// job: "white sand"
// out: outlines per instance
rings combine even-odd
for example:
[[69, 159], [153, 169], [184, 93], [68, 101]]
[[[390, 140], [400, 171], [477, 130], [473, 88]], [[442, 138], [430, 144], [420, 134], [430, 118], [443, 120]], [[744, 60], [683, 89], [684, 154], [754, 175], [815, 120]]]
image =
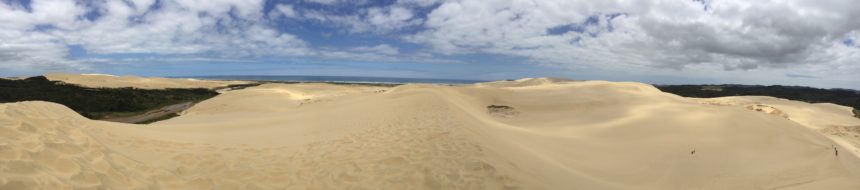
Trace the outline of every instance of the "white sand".
[[154, 89], [177, 88], [206, 88], [210, 89], [219, 87], [223, 87], [234, 84], [247, 84], [247, 81], [225, 81], [203, 80], [188, 79], [168, 78], [160, 78], [158, 77], [148, 78], [133, 76], [118, 76], [103, 74], [79, 74], [57, 73], [44, 74], [48, 80], [61, 82], [94, 88], [117, 88], [130, 87], [142, 89]]
[[[503, 82], [463, 86], [407, 85], [392, 88], [317, 84], [271, 84], [228, 92], [194, 106], [181, 116], [147, 126], [91, 121], [58, 104], [40, 102], [0, 103], [0, 189], [127, 188], [204, 189], [496, 189], [510, 188], [533, 189], [860, 189], [860, 161], [856, 141], [851, 139], [860, 123], [845, 107], [828, 104], [809, 104], [763, 97], [734, 97], [718, 99], [688, 99], [661, 92], [650, 85], [599, 81], [554, 81], [547, 79], [531, 79], [507, 84]], [[488, 112], [488, 105], [504, 105], [513, 109], [504, 117]], [[840, 126], [840, 133], [830, 132], [833, 126]], [[839, 150], [839, 156], [834, 155], [833, 145]], [[749, 103], [762, 104], [748, 108]]]

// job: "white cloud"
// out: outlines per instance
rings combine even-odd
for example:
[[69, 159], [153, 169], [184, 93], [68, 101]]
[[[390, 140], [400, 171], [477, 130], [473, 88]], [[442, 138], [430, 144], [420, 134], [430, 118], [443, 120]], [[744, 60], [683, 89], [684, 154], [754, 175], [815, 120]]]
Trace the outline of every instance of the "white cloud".
[[383, 31], [389, 31], [401, 29], [407, 27], [421, 24], [422, 20], [420, 19], [414, 19], [414, 16], [411, 10], [403, 7], [395, 6], [388, 6], [390, 7], [378, 8], [369, 8], [365, 17], [366, 22], [364, 23], [355, 25], [358, 31], [370, 30]]
[[[473, 53], [477, 52], [525, 56], [538, 63], [577, 69], [603, 69], [619, 71], [644, 71], [653, 72], [657, 69], [684, 69], [695, 73], [695, 69], [717, 67], [725, 70], [774, 69], [791, 67], [812, 70], [825, 70], [836, 67], [850, 67], [860, 61], [855, 55], [860, 49], [844, 47], [841, 41], [860, 30], [860, 8], [848, 0], [810, 1], [684, 1], [661, 0], [639, 1], [602, 1], [568, 0], [561, 1], [503, 0], [459, 0], [446, 2], [430, 13], [424, 26], [428, 29], [404, 38], [409, 41], [429, 45], [439, 53], [454, 54]], [[556, 35], [548, 34], [548, 30], [563, 28], [567, 25], [576, 30]], [[843, 78], [852, 77], [856, 82], [859, 77], [842, 74]], [[711, 65], [707, 67], [699, 67], [695, 65]]]
[[33, 9], [29, 16], [30, 18], [34, 19], [36, 24], [51, 24], [57, 27], [64, 28], [71, 28], [78, 24], [76, 17], [85, 14], [85, 9], [74, 1], [60, 0], [36, 0], [30, 5]]
[[27, 32], [45, 24], [53, 24], [57, 27], [72, 27], [78, 24], [74, 19], [68, 19], [69, 16], [84, 14], [74, 2], [62, 1], [34, 1], [32, 5], [33, 13], [29, 12], [20, 4], [6, 4], [0, 3], [0, 70], [8, 71], [16, 73], [24, 73], [45, 70], [65, 70], [70, 69], [77, 70], [86, 68], [86, 66], [75, 61], [66, 59], [68, 53], [65, 44], [57, 41], [56, 37], [42, 33], [33, 33]]
[[[86, 69], [86, 65], [68, 58], [68, 45], [80, 45], [90, 53], [101, 54], [136, 53], [171, 55], [192, 54], [209, 54], [220, 57], [242, 57], [268, 55], [281, 56], [294, 56], [308, 54], [309, 50], [304, 41], [290, 34], [277, 31], [268, 26], [262, 12], [262, 0], [237, 1], [223, 0], [193, 0], [161, 1], [159, 9], [149, 9], [156, 2], [152, 0], [138, 0], [128, 3], [121, 1], [95, 1], [85, 5], [71, 1], [37, 0], [31, 3], [32, 11], [28, 11], [21, 4], [12, 4], [0, 3], [0, 48], [2, 59], [0, 67], [11, 68], [26, 65], [27, 70], [40, 71], [38, 70]], [[86, 19], [86, 14], [98, 15], [94, 20]]]
[[[828, 81], [848, 81], [860, 84], [860, 48], [842, 44], [848, 38], [860, 44], [860, 7], [850, 0], [796, 1], [774, 0], [748, 1], [710, 0], [607, 0], [603, 1], [581, 0], [399, 0], [385, 4], [363, 0], [304, 0], [278, 4], [268, 12], [264, 12], [264, 0], [162, 0], [156, 5], [154, 0], [103, 1], [35, 0], [27, 8], [16, 1], [3, 1], [0, 5], [0, 69], [20, 72], [70, 69], [74, 70], [87, 69], [87, 60], [70, 59], [68, 45], [79, 45], [92, 54], [117, 54], [134, 53], [163, 55], [167, 57], [202, 57], [213, 60], [253, 59], [260, 56], [292, 57], [390, 62], [463, 62], [441, 59], [434, 55], [495, 54], [525, 58], [527, 63], [566, 68], [576, 71], [591, 71], [607, 73], [641, 73], [690, 77], [730, 78], [749, 81], [799, 83], [803, 80]], [[424, 46], [404, 50], [387, 41], [365, 41], [350, 47], [316, 47], [295, 35], [281, 31], [285, 28], [303, 28], [289, 24], [309, 22], [343, 32], [348, 36], [401, 40]], [[790, 74], [817, 76], [821, 78], [788, 77]]]
[[[108, 3], [102, 17], [91, 25], [81, 28], [74, 32], [60, 31], [55, 31], [58, 35], [64, 35], [70, 43], [81, 44], [91, 51], [98, 53], [148, 53], [171, 54], [189, 54], [213, 52], [217, 52], [221, 55], [238, 56], [251, 56], [257, 54], [283, 54], [287, 55], [302, 54], [304, 48], [304, 42], [287, 33], [281, 33], [266, 26], [262, 17], [262, 1], [203, 1], [199, 2], [187, 1], [162, 1], [162, 8], [147, 12], [129, 12], [129, 7], [123, 3], [114, 1]], [[129, 21], [128, 17], [140, 17], [138, 21]], [[102, 36], [95, 39], [91, 36]]]
[[384, 55], [395, 55], [399, 54], [399, 49], [386, 44], [380, 44], [382, 45], [372, 46], [363, 46], [350, 48], [350, 50], [357, 52], [365, 52], [376, 53]]
[[408, 55], [401, 55], [399, 49], [386, 44], [380, 44], [375, 46], [359, 46], [346, 48], [330, 49], [325, 49], [318, 51], [318, 56], [330, 59], [340, 60], [359, 61], [386, 62], [395, 62]]
[[407, 53], [401, 52], [399, 48], [386, 44], [381, 44], [373, 46], [361, 46], [333, 49], [324, 48], [316, 52], [319, 57], [332, 60], [339, 60], [353, 62], [357, 61], [372, 62], [401, 63], [439, 63], [444, 64], [459, 63], [463, 63], [462, 61], [456, 60], [436, 58], [432, 54], [425, 52], [413, 52]]
[[298, 16], [299, 16], [297, 12], [292, 5], [284, 4], [279, 4], [275, 6], [275, 10], [277, 10], [272, 12], [273, 13], [277, 13], [277, 14], [285, 16], [285, 17], [294, 18]]
[[[423, 19], [417, 18], [412, 9], [396, 4], [393, 5], [369, 7], [365, 9], [357, 10], [353, 13], [343, 13], [326, 9], [305, 9], [299, 10], [293, 9], [290, 11], [280, 11], [281, 5], [277, 6], [280, 12], [289, 12], [282, 15], [293, 14], [293, 18], [313, 21], [325, 24], [331, 26], [337, 26], [350, 33], [373, 33], [377, 34], [392, 33], [408, 27], [414, 27], [423, 24]], [[347, 3], [332, 2], [330, 6], [345, 6], [349, 7], [354, 5]], [[292, 5], [282, 5], [292, 7]]]

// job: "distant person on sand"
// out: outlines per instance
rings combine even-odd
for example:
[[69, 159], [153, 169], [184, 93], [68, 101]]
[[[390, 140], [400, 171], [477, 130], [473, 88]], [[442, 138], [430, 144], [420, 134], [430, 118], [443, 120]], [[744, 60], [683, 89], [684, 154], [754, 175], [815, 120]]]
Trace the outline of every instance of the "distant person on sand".
[[838, 157], [838, 149], [834, 146], [836, 145], [833, 146], [834, 152], [836, 157]]
[[695, 149], [691, 151], [691, 155], [693, 155], [697, 152], [696, 151]]

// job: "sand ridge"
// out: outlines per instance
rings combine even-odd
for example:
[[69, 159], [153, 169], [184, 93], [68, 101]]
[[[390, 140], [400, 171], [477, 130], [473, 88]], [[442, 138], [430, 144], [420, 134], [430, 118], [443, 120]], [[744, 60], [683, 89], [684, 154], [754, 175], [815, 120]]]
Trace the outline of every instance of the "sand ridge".
[[[652, 86], [639, 83], [595, 81], [555, 81], [547, 79], [524, 79], [512, 84], [499, 83], [452, 86], [428, 85], [404, 85], [395, 87], [351, 86], [320, 84], [269, 84], [228, 92], [197, 104], [180, 116], [145, 126], [86, 120], [61, 105], [43, 102], [0, 103], [0, 131], [0, 189], [71, 188], [254, 189], [855, 189], [860, 188], [860, 158], [850, 153], [851, 145], [844, 136], [823, 133], [831, 125], [846, 126], [838, 131], [848, 135], [860, 119], [843, 117], [845, 107], [742, 97], [706, 100], [685, 98], [661, 92]], [[494, 114], [492, 105], [516, 111], [515, 115], [500, 117]], [[756, 112], [755, 108], [780, 110], [786, 117]], [[767, 106], [747, 109], [748, 104]], [[836, 157], [833, 149], [843, 150]]]
[[149, 77], [125, 76], [118, 76], [102, 74], [80, 74], [58, 73], [51, 73], [43, 75], [51, 81], [58, 81], [70, 84], [74, 84], [86, 87], [95, 88], [121, 88], [130, 87], [142, 89], [155, 89], [178, 88], [205, 88], [210, 89], [238, 84], [248, 84], [248, 81], [225, 81], [205, 80], [187, 79], [171, 78]]

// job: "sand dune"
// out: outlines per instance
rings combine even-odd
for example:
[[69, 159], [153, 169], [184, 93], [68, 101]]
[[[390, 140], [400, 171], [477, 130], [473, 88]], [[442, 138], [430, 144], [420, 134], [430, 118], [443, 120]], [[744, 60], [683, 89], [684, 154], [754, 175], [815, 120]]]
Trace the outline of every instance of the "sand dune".
[[705, 99], [697, 99], [698, 102], [708, 104], [742, 107], [755, 111], [781, 116], [827, 136], [846, 147], [845, 154], [854, 154], [860, 158], [860, 120], [853, 116], [852, 108], [828, 103], [821, 103], [813, 104], [770, 97], [760, 96], [744, 96], [740, 97], [729, 97]]
[[87, 120], [61, 105], [44, 102], [23, 102], [0, 105], [0, 189], [125, 188], [197, 189], [582, 189], [860, 189], [860, 162], [856, 137], [860, 120], [853, 118], [847, 108], [830, 104], [810, 104], [764, 97], [734, 97], [711, 99], [690, 99], [664, 93], [647, 84], [597, 81], [568, 81], [541, 78], [458, 86], [422, 85], [417, 84], [392, 87], [347, 86], [322, 84], [270, 84], [228, 92], [195, 105], [179, 117], [145, 126]]
[[475, 86], [499, 87], [515, 87], [534, 86], [546, 84], [561, 83], [570, 82], [574, 82], [573, 80], [561, 78], [523, 78], [523, 79], [503, 81], [498, 81], [479, 83], [475, 84]]
[[100, 74], [78, 74], [56, 73], [45, 74], [45, 77], [52, 81], [56, 81], [88, 87], [95, 88], [117, 88], [130, 87], [142, 89], [154, 89], [177, 88], [206, 88], [210, 89], [214, 88], [223, 87], [234, 84], [245, 84], [250, 83], [245, 81], [220, 81], [204, 80], [186, 79], [164, 78], [152, 77], [154, 78], [148, 78], [133, 76], [119, 76]]

